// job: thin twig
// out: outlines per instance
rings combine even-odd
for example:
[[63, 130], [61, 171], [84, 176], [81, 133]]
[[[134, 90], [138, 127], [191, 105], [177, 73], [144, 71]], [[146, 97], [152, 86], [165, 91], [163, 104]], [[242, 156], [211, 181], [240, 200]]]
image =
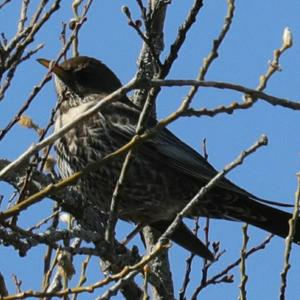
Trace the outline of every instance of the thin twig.
[[[127, 276], [120, 276], [120, 279], [100, 297], [96, 299], [103, 300], [107, 300], [117, 293], [120, 288], [128, 281], [134, 277], [138, 274], [139, 270], [145, 266], [156, 257], [161, 253], [161, 251], [165, 250], [165, 247], [161, 245], [157, 245], [151, 253], [144, 257], [136, 266], [141, 266], [139, 267], [131, 267], [130, 273], [129, 271], [126, 275]], [[167, 248], [170, 245], [166, 245]]]
[[[294, 110], [300, 110], [300, 105], [299, 101], [295, 100], [290, 100], [283, 98], [278, 97], [253, 89], [240, 85], [226, 82], [212, 81], [187, 80], [168, 80], [154, 79], [150, 81], [150, 85], [156, 87], [161, 87], [166, 86], [170, 87], [177, 86], [186, 86], [190, 85], [194, 86], [209, 87], [220, 89], [227, 89], [243, 93], [252, 97], [263, 100], [273, 105], [279, 105], [283, 107], [290, 108]], [[239, 104], [233, 103], [232, 108], [234, 109], [235, 106], [239, 106]]]
[[[90, 261], [91, 257], [92, 256], [88, 255], [85, 260], [84, 260], [82, 264], [80, 277], [79, 281], [77, 285], [77, 287], [81, 287], [85, 283], [87, 279], [86, 274], [87, 267]], [[78, 295], [79, 294], [74, 294], [72, 300], [76, 300]]]
[[22, 280], [18, 279], [18, 277], [14, 274], [12, 274], [13, 280], [16, 288], [16, 292], [19, 293], [21, 293], [21, 290]]
[[[197, 295], [206, 287], [210, 285], [214, 285], [220, 283], [230, 283], [234, 280], [232, 275], [228, 275], [228, 272], [239, 265], [241, 261], [241, 258], [238, 258], [237, 260], [230, 264], [224, 269], [215, 275], [210, 278], [206, 281], [204, 286], [200, 285], [195, 291], [191, 299], [197, 299]], [[245, 258], [246, 258], [260, 250], [264, 249], [271, 240], [273, 236], [274, 235], [269, 235], [266, 239], [256, 246], [252, 248], [246, 253]]]
[[227, 0], [227, 13], [225, 18], [223, 27], [217, 38], [213, 40], [213, 46], [211, 51], [206, 58], [204, 58], [202, 67], [201, 68], [198, 76], [197, 79], [202, 80], [204, 80], [206, 74], [209, 68], [212, 63], [218, 56], [218, 50], [220, 46], [224, 40], [226, 35], [229, 31], [233, 20], [235, 8], [235, 0]]
[[18, 66], [18, 65], [27, 60], [28, 60], [35, 54], [40, 50], [42, 49], [44, 45], [43, 44], [39, 44], [35, 49], [31, 50], [25, 55], [19, 59], [14, 62], [11, 66], [7, 73], [3, 83], [0, 88], [0, 100], [2, 100], [3, 99], [8, 88], [9, 88], [15, 73]]
[[300, 173], [297, 173], [297, 177], [298, 185], [297, 190], [295, 194], [295, 202], [293, 214], [290, 220], [289, 221], [289, 232], [287, 237], [286, 238], [286, 243], [284, 257], [284, 264], [283, 269], [280, 275], [281, 275], [280, 297], [280, 300], [284, 300], [285, 298], [285, 292], [287, 285], [287, 278], [288, 272], [291, 267], [291, 265], [289, 261], [291, 253], [293, 240], [293, 236], [295, 235], [296, 227], [296, 221], [297, 223], [299, 217], [300, 197]]
[[193, 5], [189, 11], [189, 13], [183, 24], [182, 24], [178, 30], [178, 33], [175, 40], [171, 46], [170, 51], [168, 55], [163, 64], [162, 73], [162, 78], [165, 78], [169, 72], [174, 62], [178, 56], [179, 51], [184, 43], [187, 34], [190, 29], [195, 22], [198, 14], [200, 10], [203, 5], [203, 0], [196, 0]]
[[[195, 254], [191, 253], [189, 257], [186, 261], [186, 270], [182, 286], [180, 290], [179, 297], [180, 300], [184, 300], [185, 299], [185, 295], [188, 285], [190, 281], [190, 275], [192, 267], [192, 263], [195, 256]], [[201, 281], [201, 285], [206, 282], [208, 273], [209, 266], [211, 266], [206, 259], [203, 259], [202, 276]], [[205, 226], [203, 230], [205, 235], [205, 244], [207, 248], [208, 248], [210, 244], [209, 239], [209, 230], [210, 220], [207, 216]], [[204, 139], [202, 144], [203, 152], [203, 156], [207, 161], [208, 159], [208, 155], [206, 143], [206, 139]], [[195, 227], [193, 231], [194, 234], [197, 235], [200, 226], [199, 225], [199, 218], [198, 216], [195, 220]]]
[[[76, 21], [76, 25], [67, 43], [66, 43], [64, 48], [62, 49], [54, 63], [39, 84], [34, 87], [30, 95], [23, 105], [22, 107], [12, 120], [9, 123], [5, 128], [0, 131], [0, 141], [4, 137], [11, 128], [18, 122], [20, 117], [26, 110], [28, 108], [35, 97], [43, 87], [48, 81], [50, 78], [53, 69], [60, 60], [68, 50], [72, 43], [77, 33], [80, 29], [83, 24], [86, 20], [86, 15], [90, 6], [87, 6], [87, 9], [85, 9], [81, 18], [77, 23]], [[92, 3], [93, 0], [90, 0], [89, 3]]]
[[131, 149], [126, 155], [125, 159], [122, 165], [121, 171], [117, 182], [114, 189], [110, 207], [109, 215], [105, 236], [106, 240], [111, 243], [112, 246], [113, 244], [114, 238], [115, 228], [118, 218], [118, 210], [120, 199], [120, 194], [122, 193], [122, 189], [125, 182], [125, 179], [128, 173], [129, 169], [129, 164], [132, 158], [133, 153]]
[[51, 220], [58, 215], [59, 215], [60, 211], [60, 210], [56, 208], [53, 213], [49, 216], [39, 221], [38, 223], [31, 227], [26, 230], [33, 232], [32, 231], [39, 229], [42, 226], [47, 223]]
[[[179, 292], [179, 300], [183, 300], [185, 299], [185, 295], [188, 285], [190, 281], [190, 275], [192, 268], [192, 263], [195, 256], [195, 254], [191, 253], [189, 257], [186, 260], [186, 264], [184, 277], [182, 285]], [[195, 219], [195, 226], [193, 230], [193, 232], [196, 236], [197, 235], [199, 228], [199, 217]]]
[[148, 36], [145, 35], [140, 28], [140, 26], [139, 22], [133, 20], [131, 16], [131, 13], [128, 7], [127, 6], [123, 6], [122, 10], [123, 12], [126, 16], [128, 20], [128, 25], [134, 29], [137, 33], [139, 36], [148, 47], [150, 51], [151, 54], [155, 60], [155, 62], [161, 69], [162, 65], [156, 50], [152, 41], [151, 40], [151, 34], [148, 34]]
[[91, 293], [96, 289], [100, 288], [110, 283], [110, 282], [117, 281], [117, 283], [109, 289], [106, 293], [103, 299], [108, 299], [105, 296], [106, 294], [111, 295], [118, 291], [120, 287], [126, 283], [130, 279], [143, 270], [143, 267], [147, 264], [162, 251], [167, 247], [160, 245], [152, 252], [148, 255], [142, 258], [137, 264], [130, 266], [125, 267], [122, 271], [114, 275], [110, 275], [104, 279], [86, 287], [78, 287], [66, 289], [60, 291], [54, 292], [40, 292], [31, 290], [23, 292], [19, 294], [11, 295], [3, 297], [2, 300], [9, 300], [30, 298], [53, 297], [61, 297], [68, 296], [72, 294], [79, 294], [85, 292]]
[[246, 262], [247, 246], [249, 239], [249, 237], [247, 233], [248, 225], [249, 224], [244, 224], [242, 228], [243, 234], [243, 244], [241, 250], [241, 254], [240, 271], [241, 275], [240, 290], [239, 300], [246, 300], [246, 296], [247, 292], [246, 289], [246, 285], [248, 278], [247, 274], [246, 273]]
[[51, 265], [44, 270], [44, 276], [42, 286], [42, 291], [47, 291], [47, 290], [50, 285], [50, 279], [55, 268], [57, 264], [57, 259], [60, 249], [57, 249], [55, 253], [55, 256], [52, 261]]
[[7, 4], [12, 1], [10, 0], [4, 0], [0, 5], [0, 9], [1, 9]]
[[[14, 52], [7, 59], [5, 64], [6, 68], [9, 68], [14, 62], [19, 60], [27, 46], [33, 42], [34, 38], [37, 33], [42, 27], [50, 18], [60, 7], [60, 4], [61, 0], [55, 0], [55, 1], [49, 9], [40, 19], [39, 21], [36, 20], [28, 26], [25, 30], [15, 37], [17, 41], [15, 45], [12, 40], [6, 49], [7, 53]], [[39, 9], [39, 7], [36, 12], [36, 15], [40, 16]], [[18, 42], [19, 40], [24, 39], [22, 42]], [[33, 15], [32, 22], [35, 17]], [[19, 38], [20, 35], [23, 38]]]
[[30, 0], [23, 0], [22, 3], [20, 15], [18, 26], [18, 33], [22, 32], [24, 30], [25, 22], [26, 22], [28, 18], [27, 17], [28, 5], [29, 7]]

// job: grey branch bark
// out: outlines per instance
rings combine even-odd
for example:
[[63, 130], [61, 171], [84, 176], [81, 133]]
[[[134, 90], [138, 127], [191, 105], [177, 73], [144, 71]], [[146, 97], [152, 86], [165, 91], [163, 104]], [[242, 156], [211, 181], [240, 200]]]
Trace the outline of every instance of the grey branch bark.
[[[148, 15], [150, 19], [148, 25], [146, 23], [146, 32], [145, 34], [151, 44], [151, 50], [147, 43], [144, 41], [142, 47], [138, 61], [138, 76], [147, 79], [152, 79], [158, 73], [158, 67], [156, 59], [160, 56], [160, 54], [164, 48], [164, 44], [163, 31], [165, 18], [167, 7], [167, 1], [161, 0], [149, 0], [148, 7]], [[157, 275], [159, 281], [159, 285], [153, 285], [153, 299], [159, 300], [162, 299], [174, 299], [174, 292], [168, 256], [168, 250], [154, 260], [150, 267], [152, 272]], [[143, 234], [145, 239], [147, 250], [151, 251], [152, 247], [157, 241], [159, 237], [157, 232], [147, 225], [143, 230]], [[142, 110], [145, 104], [147, 107], [147, 99], [149, 98], [148, 89], [141, 89], [136, 91], [132, 99], [133, 102]], [[153, 105], [151, 114], [155, 117], [156, 113], [155, 105]], [[156, 53], [151, 53], [153, 48]], [[152, 104], [148, 103], [148, 107]]]

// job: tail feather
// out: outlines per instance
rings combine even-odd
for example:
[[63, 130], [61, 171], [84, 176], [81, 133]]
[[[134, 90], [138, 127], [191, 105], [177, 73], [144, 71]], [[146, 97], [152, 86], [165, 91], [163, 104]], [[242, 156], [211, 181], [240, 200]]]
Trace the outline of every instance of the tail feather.
[[[193, 253], [209, 260], [212, 261], [214, 260], [214, 257], [205, 244], [194, 234], [192, 232], [183, 222], [180, 222], [175, 230], [171, 236], [171, 239], [175, 242], [183, 247], [189, 251]], [[150, 226], [154, 228], [163, 234], [172, 222], [172, 220], [170, 221], [161, 221], [154, 223], [150, 224], [152, 225]]]
[[[260, 228], [280, 237], [286, 238], [289, 232], [289, 221], [292, 217], [292, 214], [286, 212], [275, 208], [260, 202], [259, 199], [255, 200], [245, 195], [235, 195], [235, 197], [228, 201], [219, 201], [222, 199], [215, 199], [214, 204], [215, 208], [214, 213], [209, 216], [213, 218], [229, 219], [244, 222]], [[205, 244], [193, 234], [189, 228], [182, 222], [181, 222], [171, 237], [172, 240], [189, 251], [195, 254], [210, 260], [214, 260], [214, 257]], [[168, 221], [160, 221], [149, 225], [162, 233], [168, 228], [172, 221], [172, 220]], [[296, 220], [296, 224], [295, 233], [293, 239], [295, 243], [300, 244], [300, 220]]]
[[[259, 202], [247, 197], [239, 200], [239, 206], [244, 208], [246, 213], [241, 213], [237, 211], [231, 210], [230, 216], [239, 220], [255, 226], [265, 230], [273, 234], [286, 238], [289, 232], [289, 221], [292, 217], [292, 214], [286, 212], [272, 207]], [[300, 244], [300, 221], [297, 219], [296, 225], [295, 234], [293, 238], [294, 242]]]

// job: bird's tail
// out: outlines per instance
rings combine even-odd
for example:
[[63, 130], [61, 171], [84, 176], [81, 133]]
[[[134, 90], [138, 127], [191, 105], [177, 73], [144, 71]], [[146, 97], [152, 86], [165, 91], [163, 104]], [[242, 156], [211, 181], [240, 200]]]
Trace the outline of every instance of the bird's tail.
[[[236, 195], [234, 202], [231, 196], [230, 201], [221, 201], [221, 199], [215, 199], [214, 203], [218, 209], [210, 210], [210, 217], [214, 218], [229, 219], [237, 221], [241, 221], [263, 229], [273, 234], [286, 238], [289, 232], [289, 221], [292, 217], [291, 214], [262, 203], [245, 195]], [[195, 236], [185, 224], [181, 222], [174, 232], [171, 237], [172, 240], [193, 253], [210, 260], [213, 260], [213, 255], [202, 241]], [[162, 233], [168, 228], [172, 221], [160, 221], [149, 225]], [[300, 244], [300, 220], [297, 219], [295, 233], [293, 239], [295, 243]], [[211, 214], [213, 210], [215, 213]]]
[[[292, 214], [286, 212], [275, 208], [265, 204], [259, 202], [248, 197], [244, 197], [239, 200], [238, 206], [230, 211], [228, 209], [228, 215], [232, 218], [255, 226], [265, 230], [273, 234], [286, 238], [289, 232], [289, 221], [292, 217]], [[300, 221], [297, 219], [296, 224], [295, 233], [293, 239], [294, 242], [300, 244]]]
[[[175, 230], [172, 234], [170, 238], [175, 242], [194, 254], [198, 255], [211, 261], [215, 259], [213, 255], [205, 244], [182, 222], [180, 222]], [[172, 220], [168, 221], [161, 221], [154, 223], [151, 224], [151, 227], [155, 228], [157, 230], [162, 233], [164, 233], [172, 222]]]

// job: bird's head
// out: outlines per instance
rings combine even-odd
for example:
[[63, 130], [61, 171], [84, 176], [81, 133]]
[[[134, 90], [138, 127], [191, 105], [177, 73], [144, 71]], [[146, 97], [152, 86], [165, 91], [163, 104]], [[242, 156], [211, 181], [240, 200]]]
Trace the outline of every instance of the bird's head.
[[[111, 70], [99, 60], [84, 56], [81, 56], [73, 58], [67, 60], [61, 64], [55, 66], [52, 71], [55, 76], [55, 84], [58, 95], [61, 96], [66, 90], [82, 98], [92, 94], [102, 94], [107, 95], [121, 87], [121, 82]], [[41, 57], [38, 62], [49, 69], [50, 61]]]

